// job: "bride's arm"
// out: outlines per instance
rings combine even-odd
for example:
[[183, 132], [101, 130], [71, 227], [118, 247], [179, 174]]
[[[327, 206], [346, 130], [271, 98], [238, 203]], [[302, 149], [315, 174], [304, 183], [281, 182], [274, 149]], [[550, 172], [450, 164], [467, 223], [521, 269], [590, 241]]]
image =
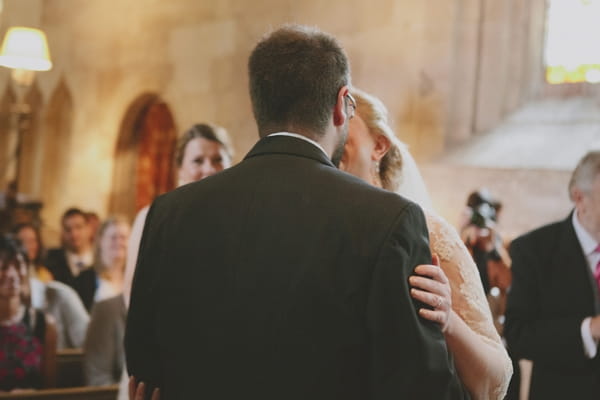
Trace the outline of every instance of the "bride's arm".
[[442, 269], [434, 265], [420, 265], [415, 269], [416, 275], [410, 276], [411, 296], [416, 299], [431, 307], [431, 309], [423, 308], [419, 310], [420, 317], [439, 323], [444, 334], [449, 351], [453, 354], [455, 365], [462, 382], [474, 399], [488, 399], [503, 398], [494, 388], [498, 386], [504, 378], [505, 372], [502, 364], [497, 361], [503, 357], [502, 351], [495, 345], [484, 340], [469, 327], [451, 307], [450, 284]]
[[[422, 317], [441, 323], [449, 350], [454, 356], [456, 368], [463, 383], [474, 399], [501, 399], [505, 395], [512, 371], [512, 364], [497, 332], [494, 327], [488, 305], [484, 295], [480, 279], [475, 265], [455, 230], [446, 222], [435, 216], [427, 215], [432, 251], [440, 256], [442, 274], [428, 274], [437, 285], [432, 285], [422, 288], [436, 296], [444, 296], [444, 290], [439, 287], [449, 286], [451, 290], [451, 297], [444, 300], [449, 305], [447, 313], [445, 327], [443, 317], [431, 312], [421, 312]], [[431, 297], [430, 302], [419, 299], [434, 306], [439, 304], [438, 300]], [[416, 272], [424, 273], [419, 267]]]
[[450, 351], [454, 356], [455, 365], [461, 380], [471, 395], [473, 399], [500, 399], [504, 398], [511, 374], [512, 368], [506, 352], [503, 348], [484, 340], [471, 329], [460, 317], [456, 312], [452, 311], [449, 318], [451, 322], [445, 333], [446, 342]]

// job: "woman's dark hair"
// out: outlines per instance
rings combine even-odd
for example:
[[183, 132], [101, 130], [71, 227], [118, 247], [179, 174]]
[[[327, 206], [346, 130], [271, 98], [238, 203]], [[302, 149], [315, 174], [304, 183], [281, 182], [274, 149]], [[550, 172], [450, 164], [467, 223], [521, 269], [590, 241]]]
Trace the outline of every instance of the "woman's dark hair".
[[[6, 262], [12, 260], [16, 260], [20, 263], [27, 264], [27, 255], [25, 250], [20, 241], [19, 241], [11, 235], [0, 235], [0, 267], [3, 267]], [[31, 295], [28, 277], [28, 268], [25, 266], [23, 270], [25, 274], [24, 278], [24, 282], [22, 282], [21, 300], [24, 305], [29, 306], [31, 302]]]
[[38, 252], [34, 260], [27, 260], [37, 267], [42, 265], [45, 257], [45, 250], [42, 239], [40, 230], [34, 225], [30, 223], [23, 223], [18, 225], [17, 225], [13, 231], [14, 235], [17, 236], [21, 230], [29, 228], [32, 229], [35, 235], [38, 246]]
[[19, 241], [12, 235], [0, 235], [0, 261], [10, 260], [16, 258], [20, 255], [23, 259], [27, 261], [27, 255], [25, 250], [20, 241]]
[[202, 138], [220, 144], [230, 158], [232, 158], [233, 154], [227, 133], [224, 128], [204, 123], [194, 125], [186, 131], [184, 133], [178, 140], [175, 155], [175, 164], [177, 168], [181, 167], [187, 144], [192, 140], [198, 138]]

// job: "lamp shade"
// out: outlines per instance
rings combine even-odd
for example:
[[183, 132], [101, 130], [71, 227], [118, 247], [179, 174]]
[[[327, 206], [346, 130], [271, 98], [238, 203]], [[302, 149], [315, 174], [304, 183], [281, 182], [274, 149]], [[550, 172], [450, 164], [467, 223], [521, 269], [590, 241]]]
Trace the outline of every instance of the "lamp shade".
[[0, 64], [8, 68], [36, 71], [43, 71], [50, 70], [52, 66], [46, 36], [42, 30], [25, 27], [10, 27], [4, 38], [0, 52]]

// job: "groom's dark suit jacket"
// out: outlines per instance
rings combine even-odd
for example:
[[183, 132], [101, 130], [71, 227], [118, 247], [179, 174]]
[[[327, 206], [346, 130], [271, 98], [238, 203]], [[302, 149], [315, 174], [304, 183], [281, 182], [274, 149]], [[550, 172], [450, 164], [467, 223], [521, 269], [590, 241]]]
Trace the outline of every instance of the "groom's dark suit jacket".
[[161, 399], [257, 399], [266, 400], [439, 399], [462, 398], [462, 390], [454, 374], [439, 326], [419, 319], [406, 282], [416, 265], [431, 262], [424, 218], [418, 206], [394, 194], [370, 186], [337, 169], [317, 147], [298, 138], [270, 137], [260, 140], [241, 163], [217, 175], [180, 188], [157, 199], [150, 210], [143, 235], [134, 283], [125, 339], [128, 371], [139, 379], [161, 387]]
[[525, 358], [533, 361], [530, 391], [530, 399], [600, 399], [600, 355], [592, 359], [585, 358], [581, 332], [581, 324], [585, 317], [597, 315], [600, 311], [597, 286], [574, 230], [571, 214], [567, 219], [537, 229], [514, 240], [509, 247], [512, 259], [513, 282], [507, 300], [506, 323], [504, 331], [511, 356], [517, 359]]

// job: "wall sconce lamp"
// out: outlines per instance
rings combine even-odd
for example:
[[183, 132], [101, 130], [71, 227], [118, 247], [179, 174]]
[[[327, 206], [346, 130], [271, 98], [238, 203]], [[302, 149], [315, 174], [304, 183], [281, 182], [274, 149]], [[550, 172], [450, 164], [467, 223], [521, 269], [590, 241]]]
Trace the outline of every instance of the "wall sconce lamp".
[[31, 110], [25, 99], [27, 89], [31, 86], [34, 80], [36, 71], [46, 71], [52, 68], [49, 50], [45, 33], [41, 30], [27, 27], [10, 27], [6, 33], [0, 49], [0, 65], [11, 69], [11, 76], [17, 87], [17, 100], [11, 113], [16, 121], [17, 142], [15, 152], [16, 167], [14, 180], [18, 188], [21, 169], [21, 150], [22, 138], [29, 126], [29, 121]]

